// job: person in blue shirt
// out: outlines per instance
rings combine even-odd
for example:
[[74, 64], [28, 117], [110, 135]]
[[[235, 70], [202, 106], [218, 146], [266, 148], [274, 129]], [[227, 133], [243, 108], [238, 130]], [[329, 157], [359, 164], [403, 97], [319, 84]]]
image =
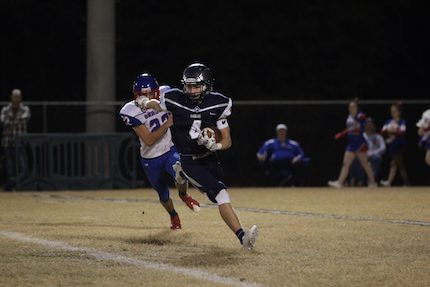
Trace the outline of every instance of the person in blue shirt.
[[265, 174], [268, 180], [269, 185], [276, 185], [281, 186], [294, 183], [294, 179], [295, 167], [306, 164], [309, 160], [305, 155], [303, 150], [297, 142], [287, 138], [288, 129], [286, 125], [281, 123], [276, 126], [276, 138], [269, 139], [260, 147], [256, 155], [259, 163], [263, 165], [265, 169]]

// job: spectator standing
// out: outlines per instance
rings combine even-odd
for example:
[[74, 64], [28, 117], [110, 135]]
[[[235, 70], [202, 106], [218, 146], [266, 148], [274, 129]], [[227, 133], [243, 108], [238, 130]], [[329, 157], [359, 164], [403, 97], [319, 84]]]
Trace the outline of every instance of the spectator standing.
[[16, 187], [16, 171], [18, 162], [16, 153], [14, 140], [16, 136], [27, 133], [27, 125], [31, 116], [30, 108], [22, 103], [22, 92], [18, 88], [11, 91], [10, 103], [1, 109], [1, 122], [3, 130], [1, 143], [4, 155], [4, 160], [5, 182], [4, 191], [10, 191]]

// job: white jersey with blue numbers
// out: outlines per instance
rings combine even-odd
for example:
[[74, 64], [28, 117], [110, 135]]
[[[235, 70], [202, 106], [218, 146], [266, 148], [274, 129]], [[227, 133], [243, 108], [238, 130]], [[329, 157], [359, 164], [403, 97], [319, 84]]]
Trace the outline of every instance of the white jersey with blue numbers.
[[[167, 112], [158, 112], [152, 109], [142, 109], [136, 106], [134, 100], [125, 104], [120, 111], [120, 115], [126, 125], [132, 127], [136, 127], [140, 125], [144, 125], [151, 133], [157, 129], [167, 120], [168, 116]], [[148, 159], [157, 157], [162, 155], [169, 151], [173, 145], [171, 135], [170, 129], [168, 129], [166, 133], [156, 142], [152, 146], [148, 146], [139, 138], [141, 146], [140, 151], [141, 156]]]

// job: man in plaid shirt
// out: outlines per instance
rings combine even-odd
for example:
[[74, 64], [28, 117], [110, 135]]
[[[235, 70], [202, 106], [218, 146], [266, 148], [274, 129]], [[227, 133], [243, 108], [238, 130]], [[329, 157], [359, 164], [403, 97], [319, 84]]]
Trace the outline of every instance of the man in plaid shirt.
[[20, 89], [13, 89], [11, 95], [11, 102], [6, 106], [2, 108], [1, 112], [2, 136], [1, 145], [3, 149], [4, 155], [5, 184], [4, 191], [10, 191], [15, 187], [16, 159], [14, 140], [15, 136], [26, 133], [27, 131], [27, 124], [31, 115], [29, 107], [24, 105], [22, 102], [22, 95]]

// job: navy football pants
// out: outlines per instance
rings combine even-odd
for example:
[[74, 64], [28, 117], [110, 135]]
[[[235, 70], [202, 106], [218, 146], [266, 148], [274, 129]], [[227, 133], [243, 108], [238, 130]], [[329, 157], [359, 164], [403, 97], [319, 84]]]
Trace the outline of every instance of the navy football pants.
[[191, 156], [181, 156], [181, 164], [186, 177], [191, 183], [200, 190], [205, 193], [212, 202], [216, 203], [215, 198], [222, 189], [226, 189], [224, 182], [224, 173], [220, 163], [214, 154], [209, 156], [199, 159], [193, 160]]

